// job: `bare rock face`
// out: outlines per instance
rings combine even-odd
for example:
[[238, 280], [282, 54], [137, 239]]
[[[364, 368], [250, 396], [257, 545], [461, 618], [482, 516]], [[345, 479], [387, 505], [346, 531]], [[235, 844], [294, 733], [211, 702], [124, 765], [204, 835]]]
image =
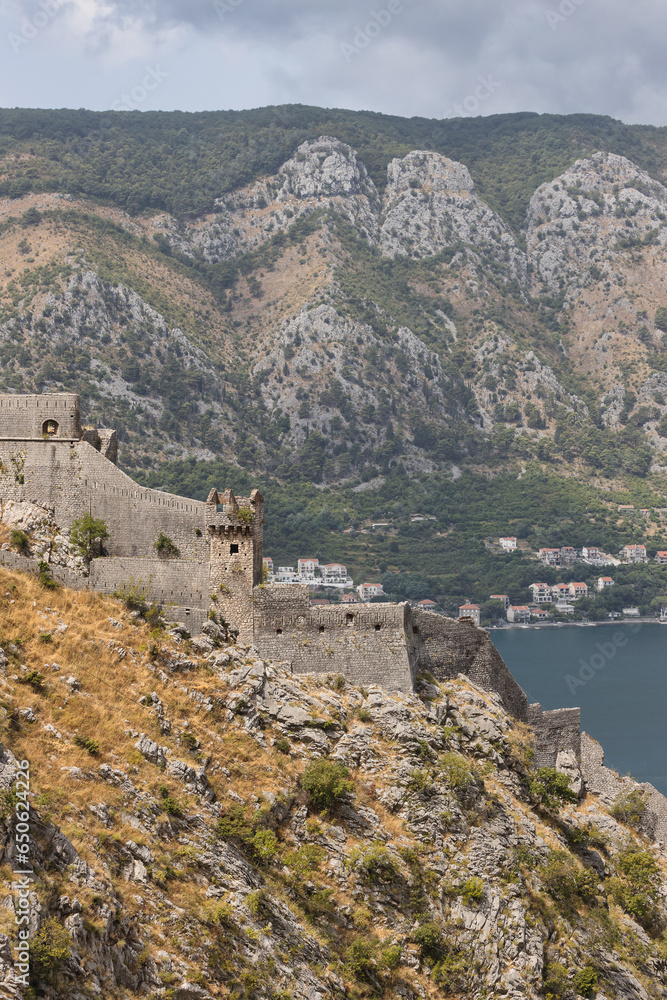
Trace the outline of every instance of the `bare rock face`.
[[513, 278], [523, 286], [526, 281], [526, 260], [499, 216], [477, 196], [472, 178], [466, 167], [435, 152], [413, 151], [402, 159], [394, 159], [388, 166], [388, 184], [384, 200], [381, 245], [384, 254], [392, 257], [400, 255], [418, 258], [435, 254], [443, 250], [464, 244], [475, 252], [490, 256], [505, 267], [507, 280]]
[[286, 201], [291, 195], [300, 198], [325, 198], [359, 196], [366, 197], [371, 205], [377, 205], [379, 200], [377, 190], [364, 165], [350, 146], [336, 139], [324, 136], [304, 143], [298, 147], [296, 154], [281, 167], [278, 177], [281, 189], [277, 197], [277, 201]]
[[375, 244], [379, 236], [378, 218], [381, 204], [378, 192], [364, 165], [350, 146], [334, 138], [325, 136], [299, 145], [294, 156], [284, 163], [276, 175], [218, 199], [216, 206], [218, 214], [214, 222], [205, 225], [198, 230], [194, 242], [210, 256], [216, 246], [221, 258], [259, 246], [278, 232], [286, 231], [299, 219], [321, 209], [329, 209], [337, 212], [352, 222], [361, 234]]
[[531, 200], [528, 215], [528, 253], [534, 272], [535, 291], [542, 286], [552, 293], [566, 287], [571, 293], [584, 286], [592, 269], [593, 279], [614, 278], [625, 250], [654, 245], [658, 253], [663, 253], [667, 244], [667, 189], [624, 157], [600, 151], [588, 159], [579, 160], [567, 171], [551, 182], [540, 186]]

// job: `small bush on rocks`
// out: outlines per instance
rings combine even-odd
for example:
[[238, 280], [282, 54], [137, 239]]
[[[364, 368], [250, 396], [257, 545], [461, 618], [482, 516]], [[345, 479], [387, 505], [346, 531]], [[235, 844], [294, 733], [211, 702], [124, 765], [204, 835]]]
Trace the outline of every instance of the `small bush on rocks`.
[[595, 969], [590, 966], [586, 966], [575, 974], [573, 981], [573, 985], [576, 993], [580, 996], [586, 998], [591, 998], [595, 994], [598, 981], [598, 975]]
[[49, 918], [42, 925], [31, 942], [31, 979], [34, 986], [44, 982], [54, 986], [58, 983], [63, 966], [70, 954], [71, 944], [70, 936], [65, 928], [54, 918]]
[[349, 770], [342, 764], [324, 759], [320, 759], [308, 765], [301, 779], [301, 786], [307, 792], [310, 803], [316, 810], [332, 809], [343, 797], [354, 790], [354, 786], [349, 777]]
[[20, 529], [15, 529], [11, 531], [10, 539], [12, 547], [16, 549], [21, 554], [27, 554], [29, 551], [29, 547], [30, 539], [27, 533], [26, 533]]
[[609, 813], [613, 818], [634, 828], [639, 827], [647, 809], [647, 795], [645, 791], [636, 789], [629, 792], [623, 793], [616, 797], [609, 809]]
[[530, 793], [535, 800], [549, 810], [557, 810], [564, 804], [568, 802], [574, 803], [578, 801], [578, 795], [572, 790], [569, 777], [553, 768], [540, 768], [530, 784]]

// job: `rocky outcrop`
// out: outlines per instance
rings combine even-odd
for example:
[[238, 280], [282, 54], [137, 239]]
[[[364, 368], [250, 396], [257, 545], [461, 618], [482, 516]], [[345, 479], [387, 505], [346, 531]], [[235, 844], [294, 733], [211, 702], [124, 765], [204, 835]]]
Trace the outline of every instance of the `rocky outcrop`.
[[667, 189], [624, 157], [600, 151], [588, 159], [579, 160], [567, 171], [552, 181], [538, 188], [531, 200], [528, 215], [528, 252], [533, 271], [536, 291], [543, 287], [555, 293], [564, 288], [572, 294], [591, 280], [614, 279], [624, 250], [652, 246], [661, 254], [667, 244]]
[[403, 255], [418, 258], [433, 255], [450, 248], [462, 253], [471, 252], [482, 261], [492, 260], [503, 273], [504, 280], [515, 280], [523, 287], [526, 282], [526, 259], [500, 217], [476, 195], [474, 184], [467, 167], [434, 152], [414, 151], [402, 159], [394, 159], [388, 166], [388, 183], [384, 198], [381, 237], [382, 252], [389, 256]]

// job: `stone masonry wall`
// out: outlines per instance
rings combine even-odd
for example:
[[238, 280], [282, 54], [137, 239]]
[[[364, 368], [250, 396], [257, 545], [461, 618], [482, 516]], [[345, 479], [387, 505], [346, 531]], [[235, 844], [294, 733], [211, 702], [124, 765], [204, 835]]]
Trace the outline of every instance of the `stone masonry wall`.
[[581, 769], [588, 789], [591, 793], [599, 795], [609, 805], [620, 795], [636, 790], [643, 790], [647, 796], [647, 809], [642, 822], [642, 829], [655, 840], [667, 842], [667, 799], [649, 783], [638, 783], [629, 777], [622, 777], [616, 772], [604, 766], [604, 751], [600, 744], [584, 732], [581, 736]]
[[50, 440], [12, 443], [0, 441], [0, 494], [5, 499], [24, 500], [53, 509], [55, 522], [67, 531], [74, 520], [88, 513], [106, 521], [111, 535], [104, 549], [112, 556], [155, 556], [154, 543], [160, 531], [171, 538], [177, 546], [183, 558], [208, 562], [210, 555], [206, 526], [206, 505], [200, 502], [140, 487], [85, 440], [74, 443]]
[[190, 610], [208, 605], [209, 575], [208, 566], [175, 559], [164, 560], [157, 558], [117, 558], [93, 559], [90, 569], [90, 588], [110, 595], [123, 583], [134, 583], [140, 588], [146, 588], [151, 599], [167, 608], [171, 606]]
[[215, 600], [211, 606], [215, 608], [227, 623], [238, 629], [240, 642], [252, 644], [254, 638], [253, 615], [253, 555], [254, 543], [250, 525], [225, 526], [209, 527], [211, 552], [209, 589]]
[[412, 676], [405, 635], [407, 605], [379, 604], [309, 608], [308, 587], [300, 585], [259, 587], [255, 589], [254, 629], [255, 645], [263, 657], [290, 662], [295, 673], [326, 673], [341, 674], [359, 684], [379, 684], [390, 690], [408, 691], [412, 689]]
[[558, 753], [564, 750], [572, 750], [579, 761], [581, 754], [581, 729], [580, 708], [554, 710], [544, 712], [539, 704], [528, 705], [526, 720], [536, 734], [536, 740], [534, 762], [535, 767], [555, 767]]
[[421, 609], [410, 609], [407, 631], [413, 672], [428, 671], [439, 680], [453, 678], [463, 673], [474, 683], [499, 694], [505, 707], [511, 714], [520, 719], [525, 719], [527, 704], [526, 695], [517, 683], [492, 643], [486, 631]]
[[62, 439], [77, 439], [81, 438], [80, 409], [80, 400], [78, 395], [70, 393], [56, 393], [39, 395], [0, 394], [0, 438], [11, 438], [15, 439], [28, 438], [41, 438], [46, 421], [55, 421], [58, 427], [55, 437]]

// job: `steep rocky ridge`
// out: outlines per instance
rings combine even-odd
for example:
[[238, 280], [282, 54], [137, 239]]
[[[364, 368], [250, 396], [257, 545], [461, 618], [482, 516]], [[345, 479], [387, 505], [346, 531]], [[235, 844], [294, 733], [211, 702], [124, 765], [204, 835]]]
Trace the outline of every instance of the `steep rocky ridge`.
[[[563, 807], [544, 804], [530, 787], [530, 733], [506, 715], [497, 698], [460, 678], [443, 686], [424, 676], [415, 696], [353, 687], [337, 678], [292, 677], [283, 665], [263, 662], [252, 649], [226, 645], [215, 625], [198, 641], [153, 632], [114, 602], [62, 591], [45, 593], [31, 578], [2, 572], [2, 787], [9, 791], [16, 758], [31, 762], [31, 859], [37, 872], [30, 898], [34, 985], [45, 998], [156, 996], [192, 1000], [234, 995], [268, 999], [381, 995], [409, 997], [553, 997], [644, 998], [664, 997], [665, 850], [608, 813], [609, 800], [591, 795]], [[13, 971], [12, 798], [5, 793], [2, 817], [2, 872], [4, 896], [0, 965], [4, 996], [22, 996]], [[315, 809], [303, 775], [316, 759], [347, 766], [351, 783], [326, 812]], [[646, 874], [644, 910], [633, 902], [632, 888]], [[563, 770], [577, 778], [572, 761], [562, 760]]]
[[415, 150], [389, 162], [386, 185], [380, 189], [353, 148], [337, 138], [325, 136], [303, 142], [276, 172], [218, 197], [215, 212], [181, 220], [162, 212], [136, 217], [61, 195], [33, 195], [0, 204], [0, 278], [4, 270], [0, 319], [0, 360], [5, 388], [20, 391], [66, 387], [81, 391], [92, 419], [120, 426], [123, 462], [135, 469], [169, 458], [218, 456], [289, 477], [308, 467], [314, 480], [369, 479], [399, 462], [412, 472], [477, 461], [486, 467], [511, 456], [544, 460], [572, 454], [561, 440], [581, 442], [581, 462], [613, 447], [640, 455], [639, 471], [661, 466], [667, 445], [660, 308], [667, 308], [664, 259], [666, 189], [648, 174], [616, 154], [596, 153], [536, 190], [526, 224], [527, 246], [477, 194], [468, 167], [432, 150]]

